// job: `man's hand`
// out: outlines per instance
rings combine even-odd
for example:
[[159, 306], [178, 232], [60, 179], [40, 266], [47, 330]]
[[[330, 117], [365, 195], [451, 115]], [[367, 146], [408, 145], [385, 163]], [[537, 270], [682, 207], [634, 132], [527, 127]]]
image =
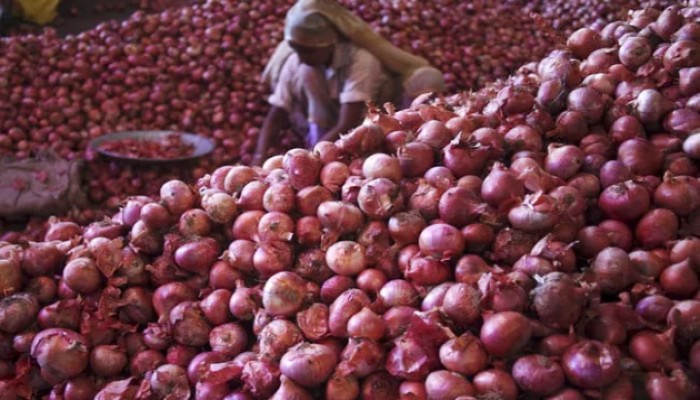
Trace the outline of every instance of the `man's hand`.
[[258, 137], [255, 153], [250, 165], [260, 166], [264, 163], [270, 143], [278, 139], [280, 130], [290, 125], [287, 110], [273, 106], [268, 113]]
[[320, 139], [320, 141], [334, 141], [338, 139], [341, 133], [343, 134], [360, 125], [364, 119], [367, 109], [364, 102], [356, 102], [352, 103], [343, 103], [340, 108], [338, 121], [335, 126], [329, 129]]
[[265, 160], [265, 158], [262, 154], [258, 154], [256, 153], [253, 157], [250, 163], [250, 166], [257, 166], [259, 167], [263, 165]]

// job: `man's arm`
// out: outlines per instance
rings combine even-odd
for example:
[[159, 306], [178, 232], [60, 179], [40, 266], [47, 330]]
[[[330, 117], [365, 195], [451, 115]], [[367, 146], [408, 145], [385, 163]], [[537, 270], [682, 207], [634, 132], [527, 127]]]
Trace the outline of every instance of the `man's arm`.
[[280, 131], [288, 126], [289, 124], [288, 112], [283, 108], [272, 106], [267, 115], [264, 122], [258, 137], [256, 149], [251, 165], [260, 166], [265, 161], [270, 143], [278, 138]]
[[334, 141], [338, 139], [340, 135], [346, 133], [352, 129], [360, 125], [364, 119], [366, 112], [366, 106], [364, 102], [353, 102], [349, 103], [342, 103], [340, 107], [338, 120], [335, 126], [334, 126], [319, 140], [326, 141]]

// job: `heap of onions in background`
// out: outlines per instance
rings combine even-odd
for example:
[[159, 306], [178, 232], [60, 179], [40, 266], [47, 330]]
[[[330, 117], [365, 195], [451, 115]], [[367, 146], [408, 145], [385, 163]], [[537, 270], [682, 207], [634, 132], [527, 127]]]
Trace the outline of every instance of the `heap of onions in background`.
[[[22, 158], [50, 147], [64, 158], [87, 157], [90, 161], [89, 198], [102, 209], [114, 210], [125, 194], [156, 195], [158, 186], [176, 177], [191, 183], [207, 171], [232, 162], [248, 163], [254, 149], [255, 139], [268, 108], [266, 100], [270, 88], [258, 81], [265, 63], [281, 38], [284, 16], [293, 0], [276, 0], [265, 2], [221, 1], [168, 9], [156, 14], [137, 12], [122, 22], [108, 21], [91, 30], [61, 38], [50, 28], [39, 34], [15, 36], [0, 42], [0, 153]], [[537, 59], [561, 40], [535, 18], [497, 8], [497, 2], [479, 7], [478, 12], [460, 2], [450, 2], [459, 12], [441, 15], [445, 5], [440, 2], [421, 2], [409, 7], [396, 7], [390, 2], [375, 2], [368, 8], [361, 2], [343, 2], [395, 44], [425, 57], [444, 72], [450, 91], [475, 89], [497, 78], [504, 78], [525, 62]], [[109, 164], [85, 151], [88, 141], [107, 132], [150, 129], [192, 132], [215, 139], [217, 146], [210, 159], [185, 167], [175, 176], [170, 168], [148, 168]], [[276, 153], [302, 144], [300, 137], [286, 131], [271, 151]], [[463, 18], [461, 14], [475, 14], [470, 18]]]

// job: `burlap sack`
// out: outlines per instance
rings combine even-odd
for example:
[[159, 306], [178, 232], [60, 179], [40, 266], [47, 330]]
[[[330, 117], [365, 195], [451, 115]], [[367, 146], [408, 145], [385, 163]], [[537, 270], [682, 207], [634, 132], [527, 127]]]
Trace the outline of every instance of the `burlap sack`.
[[83, 188], [83, 172], [84, 162], [76, 160], [72, 161], [65, 160], [52, 153], [48, 153], [34, 158], [19, 160], [14, 160], [7, 158], [0, 159], [0, 217], [11, 219], [20, 219], [30, 216], [46, 216], [62, 214], [74, 207], [82, 208], [88, 205], [88, 200]]

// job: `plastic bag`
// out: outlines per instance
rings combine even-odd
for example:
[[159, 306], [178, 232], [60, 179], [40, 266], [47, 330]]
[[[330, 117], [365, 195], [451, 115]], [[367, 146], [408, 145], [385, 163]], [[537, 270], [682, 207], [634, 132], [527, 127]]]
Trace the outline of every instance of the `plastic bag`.
[[57, 15], [57, 8], [60, 0], [17, 0], [21, 10], [20, 11], [22, 18], [27, 21], [41, 25], [44, 25], [49, 23], [55, 19]]
[[62, 159], [53, 153], [48, 153], [35, 158], [20, 160], [0, 159], [0, 217], [11, 219], [20, 219], [30, 216], [47, 216], [61, 214], [75, 207], [82, 208], [88, 205], [87, 197], [83, 189], [83, 160], [76, 160], [70, 161]]

